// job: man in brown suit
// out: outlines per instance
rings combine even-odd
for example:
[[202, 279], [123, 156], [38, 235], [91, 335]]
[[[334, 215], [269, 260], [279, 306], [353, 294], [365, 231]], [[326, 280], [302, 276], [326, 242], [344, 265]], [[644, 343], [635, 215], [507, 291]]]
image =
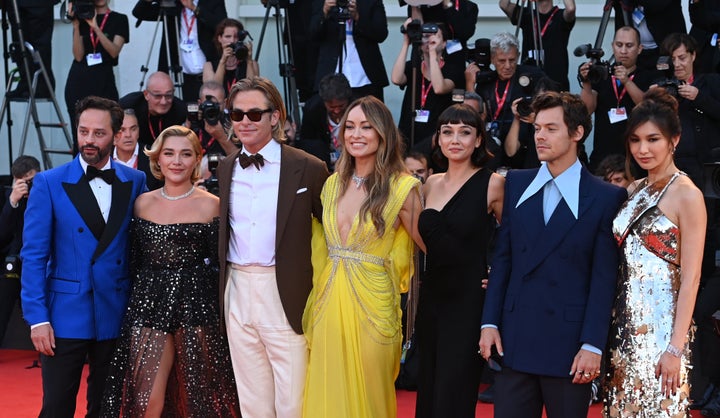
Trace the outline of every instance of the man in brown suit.
[[244, 148], [231, 154], [220, 163], [217, 170], [221, 201], [219, 242], [220, 276], [220, 302], [223, 309], [241, 409], [244, 418], [271, 417], [293, 418], [301, 415], [307, 357], [307, 347], [302, 328], [302, 314], [312, 285], [311, 240], [312, 218], [320, 219], [322, 214], [320, 192], [328, 174], [324, 163], [304, 152], [283, 144], [286, 113], [279, 91], [269, 80], [259, 77], [239, 81], [231, 90], [229, 100], [233, 130]]

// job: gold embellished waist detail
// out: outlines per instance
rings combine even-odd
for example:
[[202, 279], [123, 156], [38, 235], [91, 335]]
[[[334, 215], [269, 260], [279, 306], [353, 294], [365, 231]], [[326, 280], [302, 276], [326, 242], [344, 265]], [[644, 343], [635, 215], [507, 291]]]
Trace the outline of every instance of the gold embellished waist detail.
[[351, 250], [346, 248], [331, 246], [328, 253], [329, 257], [333, 259], [338, 259], [351, 260], [361, 262], [366, 262], [378, 265], [383, 266], [385, 260], [381, 257], [366, 253]]

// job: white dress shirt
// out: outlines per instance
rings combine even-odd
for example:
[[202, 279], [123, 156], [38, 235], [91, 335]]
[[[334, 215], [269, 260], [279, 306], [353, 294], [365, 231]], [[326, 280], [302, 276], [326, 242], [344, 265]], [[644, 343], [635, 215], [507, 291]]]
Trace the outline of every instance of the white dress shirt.
[[[180, 17], [180, 48], [181, 54], [180, 59], [184, 74], [202, 74], [204, 65], [207, 60], [203, 52], [200, 48], [198, 36], [198, 22], [194, 12], [187, 8], [183, 8]], [[199, 0], [195, 0], [194, 3], [196, 7]]]
[[114, 148], [113, 155], [113, 160], [130, 168], [137, 169], [137, 164], [139, 149], [139, 144], [136, 144], [135, 148], [132, 155], [127, 161], [123, 161], [119, 159], [117, 151], [117, 147]]
[[[89, 181], [90, 187], [95, 197], [104, 219], [107, 224], [112, 198], [112, 185], [108, 184], [100, 177], [97, 177]], [[80, 158], [81, 167], [86, 174], [87, 172], [88, 163], [82, 158]], [[111, 161], [109, 158], [107, 162], [100, 170], [111, 169]]]
[[272, 140], [259, 151], [264, 160], [264, 165], [258, 170], [253, 164], [243, 169], [237, 160], [234, 166], [230, 191], [229, 213], [230, 233], [227, 261], [236, 264], [246, 266], [262, 266], [267, 267], [275, 265], [276, 233], [277, 212], [281, 154], [281, 146], [276, 140]]

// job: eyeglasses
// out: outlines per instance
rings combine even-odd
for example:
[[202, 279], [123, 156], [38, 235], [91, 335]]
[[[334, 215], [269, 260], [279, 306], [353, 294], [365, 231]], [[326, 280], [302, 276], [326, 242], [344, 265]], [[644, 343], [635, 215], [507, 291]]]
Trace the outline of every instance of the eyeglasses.
[[238, 109], [232, 109], [229, 114], [231, 120], [235, 122], [241, 122], [246, 115], [251, 122], [257, 122], [261, 120], [263, 113], [270, 113], [274, 110], [270, 109], [258, 110], [243, 111]]
[[171, 93], [165, 94], [160, 93], [156, 93], [149, 91], [147, 91], [149, 95], [153, 98], [157, 100], [165, 99], [167, 101], [172, 101], [174, 97], [175, 96]]

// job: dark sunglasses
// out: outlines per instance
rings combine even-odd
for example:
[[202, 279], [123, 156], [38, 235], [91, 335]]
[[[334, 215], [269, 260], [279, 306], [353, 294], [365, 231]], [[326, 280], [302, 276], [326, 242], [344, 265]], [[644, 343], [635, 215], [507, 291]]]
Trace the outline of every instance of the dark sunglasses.
[[274, 110], [270, 109], [260, 110], [251, 110], [246, 112], [238, 109], [232, 109], [229, 114], [231, 120], [237, 122], [241, 122], [246, 115], [251, 122], [257, 122], [261, 120], [263, 113], [270, 113]]

